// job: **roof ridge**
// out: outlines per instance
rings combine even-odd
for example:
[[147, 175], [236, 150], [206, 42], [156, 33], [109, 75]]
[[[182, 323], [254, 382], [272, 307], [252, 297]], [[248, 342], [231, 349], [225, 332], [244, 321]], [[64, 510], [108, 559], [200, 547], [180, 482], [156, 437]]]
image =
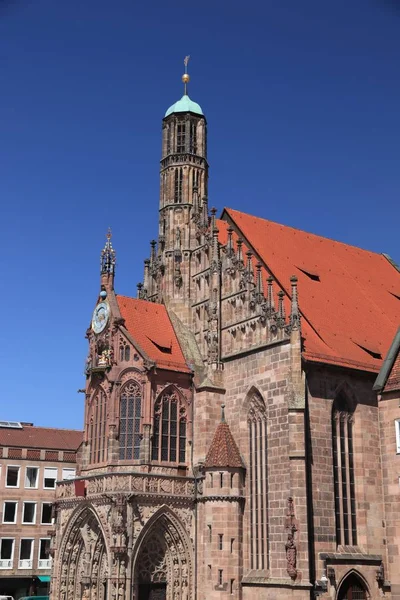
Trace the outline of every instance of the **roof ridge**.
[[142, 299], [130, 296], [127, 296], [123, 294], [116, 294], [115, 293], [116, 297], [125, 298], [130, 300], [134, 300], [136, 302], [140, 303], [144, 303], [152, 305], [165, 307], [164, 303], [154, 302], [147, 299]]
[[224, 210], [233, 212], [241, 214], [250, 217], [262, 220], [272, 224], [287, 228], [292, 230], [307, 234], [317, 238], [321, 238], [338, 244], [346, 246], [371, 254], [378, 256], [384, 256], [384, 252], [377, 252], [372, 250], [368, 250], [352, 244], [335, 239], [319, 234], [308, 231], [289, 225], [282, 223], [277, 222], [267, 218], [255, 215], [238, 210], [227, 207], [224, 207]]
[[53, 427], [41, 425], [22, 425], [22, 429], [33, 429], [37, 430], [38, 429], [48, 429], [52, 431], [58, 431], [63, 432], [67, 431], [74, 432], [83, 433], [85, 429], [77, 429], [67, 428]]

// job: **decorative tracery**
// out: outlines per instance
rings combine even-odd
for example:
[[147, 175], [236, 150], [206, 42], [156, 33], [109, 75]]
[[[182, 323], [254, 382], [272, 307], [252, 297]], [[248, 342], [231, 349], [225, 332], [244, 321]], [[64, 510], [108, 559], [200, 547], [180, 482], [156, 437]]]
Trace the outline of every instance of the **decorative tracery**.
[[94, 600], [107, 600], [107, 580], [109, 573], [105, 541], [97, 519], [91, 511], [83, 511], [75, 520], [69, 532], [60, 562], [60, 568], [58, 586], [58, 591], [53, 589], [53, 594], [61, 600], [75, 600], [75, 598], [90, 598]]
[[155, 585], [164, 586], [166, 600], [188, 600], [192, 599], [191, 580], [193, 574], [191, 552], [185, 538], [175, 520], [164, 514], [157, 518], [142, 541], [134, 569], [134, 585], [140, 595], [141, 586]]
[[92, 402], [91, 412], [89, 422], [90, 461], [92, 464], [104, 462], [107, 458], [106, 428], [107, 418], [107, 398], [104, 390], [100, 387], [96, 393]]
[[142, 399], [142, 392], [140, 384], [136, 381], [132, 380], [126, 383], [121, 390], [120, 403], [120, 419], [119, 442], [119, 456], [120, 460], [124, 460], [139, 459], [140, 455], [140, 446], [141, 438], [140, 427]]
[[268, 528], [267, 448], [267, 419], [265, 403], [258, 393], [254, 392], [250, 401], [248, 413], [248, 419], [250, 468], [249, 472], [250, 500], [250, 559], [251, 569], [269, 569]]
[[175, 391], [171, 390], [164, 393], [156, 400], [154, 410], [154, 422], [152, 452], [152, 460], [163, 462], [175, 462], [184, 463], [186, 460], [186, 429], [187, 421], [186, 408], [179, 396]]

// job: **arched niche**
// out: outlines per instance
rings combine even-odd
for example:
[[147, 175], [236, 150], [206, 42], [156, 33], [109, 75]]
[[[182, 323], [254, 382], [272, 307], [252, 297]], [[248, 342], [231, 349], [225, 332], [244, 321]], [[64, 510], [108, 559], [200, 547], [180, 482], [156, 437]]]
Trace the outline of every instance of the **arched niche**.
[[193, 582], [193, 553], [190, 541], [180, 521], [170, 509], [163, 507], [149, 520], [139, 536], [134, 553], [132, 582], [133, 584], [134, 600], [191, 600], [193, 596], [192, 592]]

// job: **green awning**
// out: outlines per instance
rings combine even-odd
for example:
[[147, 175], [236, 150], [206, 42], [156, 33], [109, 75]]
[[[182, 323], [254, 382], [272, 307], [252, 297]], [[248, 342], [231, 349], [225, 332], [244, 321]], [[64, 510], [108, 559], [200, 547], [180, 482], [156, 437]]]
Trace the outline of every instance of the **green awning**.
[[42, 582], [50, 582], [50, 576], [46, 575], [37, 575], [38, 579]]

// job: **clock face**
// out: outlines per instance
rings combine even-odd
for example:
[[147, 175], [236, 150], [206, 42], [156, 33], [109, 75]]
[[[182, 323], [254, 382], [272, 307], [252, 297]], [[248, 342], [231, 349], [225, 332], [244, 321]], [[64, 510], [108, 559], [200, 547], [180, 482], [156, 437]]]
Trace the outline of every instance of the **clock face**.
[[105, 302], [100, 302], [96, 307], [93, 314], [92, 321], [92, 330], [97, 334], [101, 332], [106, 326], [108, 321], [109, 315], [109, 305]]

